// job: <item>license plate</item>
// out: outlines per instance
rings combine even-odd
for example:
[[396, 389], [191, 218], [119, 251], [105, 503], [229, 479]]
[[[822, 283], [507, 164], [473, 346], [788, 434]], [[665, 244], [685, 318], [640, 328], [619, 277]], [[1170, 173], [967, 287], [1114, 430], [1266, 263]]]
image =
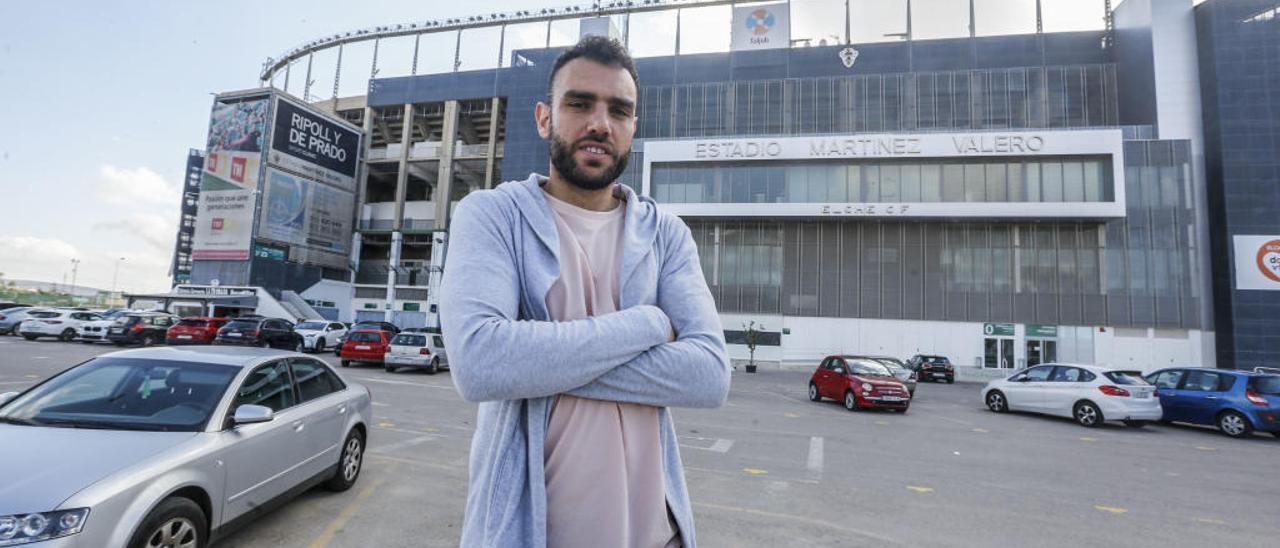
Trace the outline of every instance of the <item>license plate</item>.
[[187, 340], [192, 339], [192, 336], [190, 335], [178, 335], [177, 338], [179, 339], [183, 339]]
[[1135, 392], [1135, 397], [1139, 399], [1146, 399], [1150, 398], [1150, 393], [1145, 391], [1137, 391], [1139, 392]]
[[944, 377], [947, 375], [944, 373], [933, 373], [931, 374], [935, 377]]
[[366, 345], [359, 345], [355, 346], [356, 351], [357, 350], [370, 350], [371, 348], [370, 346]]
[[112, 333], [120, 333], [124, 330], [121, 328], [113, 328], [109, 331]]
[[883, 402], [884, 401], [891, 402], [895, 402], [902, 401], [902, 398], [897, 396], [884, 396], [881, 398]]

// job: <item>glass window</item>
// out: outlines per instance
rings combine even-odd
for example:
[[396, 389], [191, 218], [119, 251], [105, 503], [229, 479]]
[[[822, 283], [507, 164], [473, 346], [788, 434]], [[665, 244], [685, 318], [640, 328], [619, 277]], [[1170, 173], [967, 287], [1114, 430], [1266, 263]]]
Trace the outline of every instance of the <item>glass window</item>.
[[1006, 174], [1006, 166], [1004, 162], [986, 163], [986, 201], [991, 202], [1004, 202], [1009, 201], [1008, 196], [1008, 188]]
[[944, 164], [942, 167], [942, 197], [944, 202], [961, 202], [965, 201], [965, 190], [964, 169], [963, 165], [957, 164]]
[[1081, 382], [1084, 371], [1078, 368], [1062, 366], [1055, 367], [1055, 369], [1049, 380], [1051, 382]]
[[1007, 186], [1009, 193], [1008, 202], [1023, 202], [1028, 201], [1026, 194], [1026, 184], [1024, 179], [1025, 165], [1018, 162], [1010, 162], [1007, 167]]
[[879, 201], [884, 202], [896, 202], [900, 201], [900, 193], [901, 167], [897, 164], [882, 164], [880, 168], [881, 183], [880, 188], [881, 195]]
[[1099, 202], [1104, 200], [1102, 180], [1104, 180], [1103, 173], [1103, 162], [1096, 160], [1090, 160], [1083, 163], [1083, 172], [1084, 200], [1087, 202]]
[[1041, 164], [1027, 162], [1022, 164], [1024, 168], [1024, 173], [1025, 194], [1027, 202], [1038, 202], [1042, 201], [1041, 192]]
[[842, 166], [834, 164], [830, 164], [823, 167], [823, 173], [824, 183], [827, 188], [827, 200], [831, 202], [844, 202], [848, 201], [846, 189], [845, 170]]
[[1069, 202], [1083, 202], [1085, 199], [1084, 182], [1084, 172], [1083, 163], [1078, 161], [1068, 161], [1063, 163], [1063, 179], [1064, 201]]
[[909, 164], [901, 166], [900, 195], [901, 202], [912, 203], [921, 201], [921, 166], [917, 164]]
[[881, 201], [880, 185], [880, 165], [864, 165], [862, 168], [862, 191], [861, 196], [863, 201], [868, 202], [877, 202]]
[[1249, 380], [1248, 388], [1256, 392], [1265, 395], [1280, 396], [1280, 376], [1259, 376]]
[[1045, 162], [1042, 166], [1042, 194], [1044, 202], [1062, 202], [1064, 194], [1063, 191], [1063, 174], [1061, 162]]
[[937, 164], [927, 164], [922, 166], [921, 171], [921, 191], [920, 198], [922, 202], [935, 203], [942, 201], [942, 166]]
[[437, 335], [432, 337], [433, 342], [433, 346], [443, 350], [445, 347], [441, 336]]
[[347, 340], [354, 342], [369, 343], [379, 343], [382, 341], [380, 334], [372, 332], [355, 332], [348, 336]]
[[965, 202], [982, 202], [986, 201], [985, 169], [983, 165], [979, 164], [964, 165], [965, 196]]
[[1047, 381], [1054, 368], [1053, 366], [1040, 366], [1038, 367], [1034, 367], [1026, 371], [1026, 376], [1029, 382], [1043, 382]]
[[1135, 385], [1144, 386], [1150, 384], [1141, 376], [1140, 372], [1134, 371], [1110, 371], [1103, 374], [1112, 382], [1119, 385]]
[[1218, 391], [1221, 380], [1221, 374], [1212, 372], [1193, 370], [1187, 372], [1187, 377], [1183, 389], [1191, 391], [1200, 391], [1205, 392]]
[[305, 358], [291, 358], [290, 362], [294, 379], [302, 402], [310, 401], [338, 391], [343, 389], [343, 385], [336, 375], [325, 366], [311, 359]]
[[1184, 371], [1178, 370], [1166, 371], [1155, 376], [1153, 380], [1155, 385], [1159, 388], [1172, 389], [1176, 389], [1184, 376]]
[[806, 166], [800, 165], [789, 165], [785, 167], [786, 173], [786, 200], [790, 203], [804, 203], [808, 201], [807, 194], [807, 170]]
[[251, 372], [239, 388], [232, 408], [232, 412], [241, 405], [251, 404], [265, 406], [277, 412], [292, 406], [297, 403], [289, 375], [287, 364], [283, 359], [260, 367]]

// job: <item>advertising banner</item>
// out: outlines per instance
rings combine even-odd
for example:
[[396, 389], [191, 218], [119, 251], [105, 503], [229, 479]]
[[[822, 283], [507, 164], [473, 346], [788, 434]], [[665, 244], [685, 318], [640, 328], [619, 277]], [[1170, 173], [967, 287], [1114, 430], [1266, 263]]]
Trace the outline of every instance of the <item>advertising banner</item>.
[[354, 192], [361, 138], [360, 132], [340, 123], [326, 115], [321, 114], [281, 97], [277, 97], [271, 147], [268, 158], [271, 164], [302, 175], [310, 179]]
[[731, 51], [782, 48], [790, 47], [790, 32], [789, 9], [787, 2], [774, 4], [756, 5], [734, 8], [731, 36]]
[[291, 245], [291, 260], [306, 261], [300, 255], [306, 253], [308, 249], [343, 255], [348, 251], [352, 228], [350, 220], [354, 206], [354, 195], [322, 184], [269, 167], [267, 172], [259, 231], [259, 237]]
[[193, 260], [247, 260], [252, 239], [255, 196], [254, 190], [202, 190], [198, 200], [197, 215], [192, 254]]
[[256, 190], [264, 152], [267, 115], [270, 103], [267, 96], [218, 100], [212, 108], [205, 160], [202, 171], [192, 254], [193, 260], [247, 260], [252, 241]]
[[1237, 235], [1233, 237], [1236, 290], [1263, 290], [1280, 291], [1280, 235], [1265, 236], [1257, 235]]

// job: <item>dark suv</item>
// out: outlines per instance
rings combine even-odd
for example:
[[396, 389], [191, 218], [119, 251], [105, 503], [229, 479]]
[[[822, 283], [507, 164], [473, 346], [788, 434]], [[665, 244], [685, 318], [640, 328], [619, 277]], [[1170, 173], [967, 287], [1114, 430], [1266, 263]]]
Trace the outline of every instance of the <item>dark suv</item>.
[[175, 317], [166, 313], [130, 313], [118, 316], [106, 333], [106, 339], [118, 346], [137, 344], [148, 346], [165, 342], [167, 329], [178, 321]]
[[284, 319], [255, 317], [238, 317], [230, 321], [219, 330], [213, 344], [218, 345], [234, 345], [268, 347], [300, 351], [303, 343], [302, 337], [295, 332], [293, 324]]
[[955, 383], [955, 368], [946, 356], [934, 355], [922, 355], [918, 354], [908, 360], [907, 365], [916, 371], [920, 381], [943, 381], [950, 383]]

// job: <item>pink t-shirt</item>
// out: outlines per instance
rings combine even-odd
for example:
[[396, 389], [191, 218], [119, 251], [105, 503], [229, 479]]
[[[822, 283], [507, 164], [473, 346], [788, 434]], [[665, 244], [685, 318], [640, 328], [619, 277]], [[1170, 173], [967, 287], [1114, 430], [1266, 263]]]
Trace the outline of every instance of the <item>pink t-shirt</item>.
[[[544, 450], [547, 503], [547, 540], [551, 548], [603, 547], [657, 548], [681, 546], [680, 537], [667, 509], [657, 407], [560, 395], [554, 402]], [[621, 201], [612, 211], [600, 212], [582, 209], [544, 193], [553, 211], [559, 237], [561, 276], [549, 291], [546, 303], [553, 321], [575, 320], [616, 311], [619, 305], [619, 273], [623, 244], [625, 208]]]

